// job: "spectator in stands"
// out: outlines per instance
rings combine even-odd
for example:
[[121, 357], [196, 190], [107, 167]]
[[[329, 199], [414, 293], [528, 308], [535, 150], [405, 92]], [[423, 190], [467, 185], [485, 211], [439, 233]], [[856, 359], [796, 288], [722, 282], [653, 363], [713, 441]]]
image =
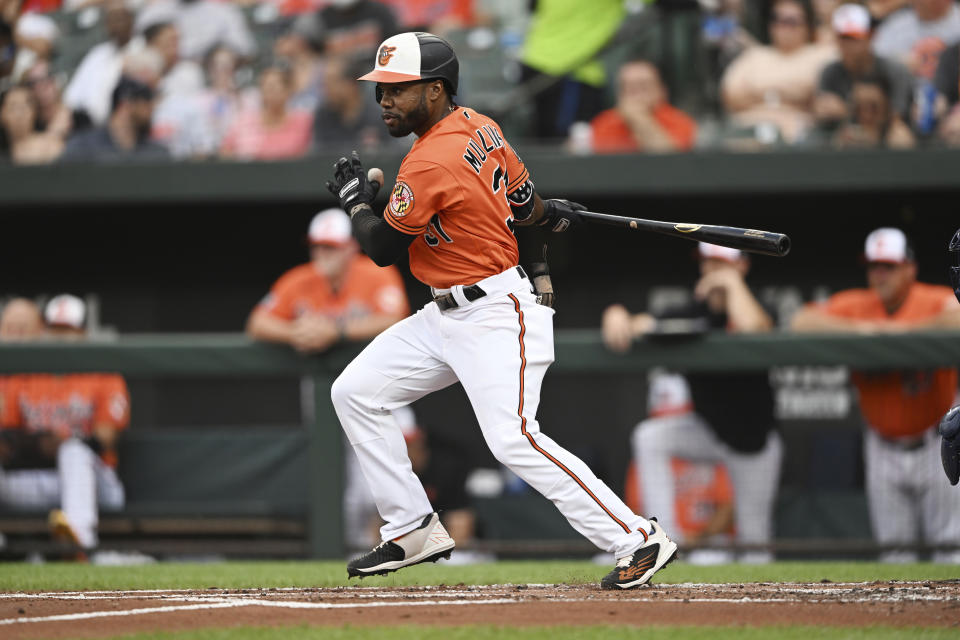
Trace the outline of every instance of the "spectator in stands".
[[0, 342], [13, 342], [26, 341], [38, 338], [43, 334], [44, 328], [43, 320], [39, 307], [33, 302], [25, 298], [11, 298], [3, 307], [0, 317]]
[[588, 122], [602, 110], [607, 82], [606, 71], [598, 56], [614, 38], [625, 16], [624, 2], [617, 0], [598, 0], [594, 2], [583, 2], [579, 0], [539, 0], [535, 6], [521, 57], [523, 65], [522, 81], [532, 96], [534, 104], [534, 136], [547, 140], [564, 140], [575, 122]]
[[911, 0], [909, 8], [890, 16], [877, 28], [873, 43], [874, 50], [878, 55], [897, 60], [906, 65], [915, 76], [926, 79], [933, 78], [939, 56], [946, 47], [960, 41], [960, 8], [954, 0]]
[[35, 127], [39, 132], [51, 134], [65, 140], [73, 128], [73, 117], [71, 111], [64, 103], [57, 78], [51, 73], [50, 64], [46, 61], [39, 61], [26, 71], [23, 77], [23, 84], [31, 89], [37, 108], [37, 121]]
[[123, 75], [114, 89], [111, 100], [111, 114], [106, 126], [81, 132], [69, 139], [62, 159], [69, 161], [88, 160], [108, 160], [133, 159], [156, 160], [169, 158], [169, 154], [165, 147], [150, 141], [150, 135], [154, 103], [154, 91], [150, 86]]
[[360, 253], [352, 235], [349, 217], [341, 209], [326, 209], [312, 219], [308, 233], [311, 261], [287, 272], [276, 282], [270, 292], [251, 313], [246, 326], [247, 334], [255, 339], [289, 344], [301, 352], [320, 352], [341, 341], [369, 340], [410, 313], [400, 274], [395, 267], [379, 268], [368, 258]]
[[597, 153], [644, 151], [654, 152], [675, 151], [689, 151], [693, 146], [696, 135], [696, 122], [683, 112], [671, 106], [667, 100], [667, 91], [654, 64], [645, 60], [635, 59], [626, 62], [619, 69], [617, 79], [617, 102], [615, 107], [602, 112], [591, 121], [592, 148]]
[[231, 3], [212, 0], [159, 0], [146, 5], [138, 14], [135, 23], [135, 31], [141, 33], [150, 25], [169, 22], [175, 25], [179, 34], [179, 44], [180, 54], [183, 59], [200, 62], [205, 54], [219, 44], [225, 44], [244, 58], [252, 58], [257, 52], [256, 42], [240, 9]]
[[859, 78], [878, 75], [887, 79], [890, 86], [890, 106], [894, 114], [908, 119], [912, 96], [913, 80], [909, 71], [900, 63], [875, 55], [870, 45], [872, 32], [869, 12], [862, 5], [843, 4], [834, 12], [833, 23], [840, 59], [827, 65], [820, 75], [819, 88], [814, 104], [814, 115], [821, 126], [833, 128], [850, 117], [849, 104], [854, 81]]
[[260, 105], [247, 108], [237, 114], [221, 145], [220, 151], [221, 157], [245, 160], [272, 160], [296, 158], [304, 155], [310, 149], [313, 120], [313, 113], [289, 109], [287, 104], [292, 91], [292, 77], [290, 69], [284, 65], [275, 64], [261, 71], [259, 78]]
[[[957, 389], [957, 371], [954, 367], [923, 371], [855, 372], [852, 379], [859, 392], [860, 409], [866, 425], [864, 450], [867, 495], [875, 540], [882, 545], [916, 546], [920, 529], [927, 543], [953, 545], [960, 543], [960, 492], [953, 490], [940, 470], [937, 426], [942, 415], [950, 408]], [[887, 227], [874, 230], [867, 236], [864, 252], [868, 288], [840, 291], [821, 304], [812, 304], [798, 311], [792, 322], [793, 330], [805, 332], [844, 332], [860, 334], [895, 333], [926, 328], [960, 328], [960, 307], [950, 287], [918, 283], [915, 255], [903, 231]], [[909, 552], [893, 552], [882, 555], [884, 561], [913, 560], [917, 556]]]
[[64, 94], [64, 101], [69, 108], [82, 114], [85, 119], [97, 126], [101, 126], [106, 123], [110, 112], [110, 96], [121, 75], [124, 56], [131, 49], [133, 15], [124, 0], [106, 0], [103, 6], [103, 18], [108, 40], [93, 47], [83, 58], [68, 84]]
[[[53, 536], [86, 551], [97, 546], [98, 509], [122, 509], [125, 492], [115, 472], [117, 435], [129, 423], [129, 397], [123, 377], [112, 374], [84, 373], [63, 375], [25, 374], [8, 377], [3, 387], [4, 400], [0, 405], [0, 426], [17, 431], [16, 447], [5, 468], [0, 470], [0, 501], [14, 506], [52, 509], [49, 522]], [[59, 295], [51, 299], [44, 310], [44, 318], [51, 335], [83, 339], [86, 310], [83, 301], [71, 295]]]
[[910, 129], [893, 109], [891, 103], [891, 90], [887, 77], [877, 73], [857, 78], [853, 82], [849, 103], [851, 118], [836, 131], [833, 140], [835, 145], [844, 148], [854, 147], [911, 148], [915, 146], [916, 140]]
[[273, 53], [276, 58], [286, 61], [292, 70], [293, 88], [289, 104], [290, 108], [313, 112], [324, 98], [324, 64], [322, 55], [323, 47], [297, 29], [297, 23], [293, 22], [290, 27], [282, 32], [274, 42]]
[[[646, 510], [657, 515], [665, 529], [677, 531], [670, 466], [673, 457], [725, 463], [734, 487], [737, 542], [747, 545], [768, 544], [772, 536], [772, 516], [783, 448], [775, 427], [773, 395], [766, 372], [687, 374], [694, 412], [648, 420], [634, 436]], [[773, 326], [771, 314], [759, 303], [745, 281], [749, 266], [748, 258], [737, 250], [701, 243], [699, 247], [700, 278], [693, 290], [693, 302], [653, 315], [647, 313], [631, 314], [621, 304], [612, 305], [604, 311], [602, 323], [603, 339], [608, 348], [617, 352], [628, 351], [636, 337], [655, 332], [681, 320], [684, 331], [723, 330], [733, 333], [769, 332]], [[746, 562], [766, 562], [772, 557], [768, 552], [744, 552], [740, 559]]]
[[712, 109], [717, 112], [720, 108], [719, 99], [719, 85], [720, 79], [728, 66], [735, 59], [746, 49], [757, 46], [758, 42], [744, 26], [744, 14], [745, 4], [744, 0], [719, 0], [715, 9], [705, 15], [701, 32], [702, 45], [705, 51], [709, 83], [705, 89], [708, 95]]
[[395, 15], [389, 7], [375, 0], [338, 0], [329, 4], [313, 14], [305, 14], [298, 19], [295, 29], [316, 47], [323, 50], [326, 55], [343, 56], [372, 57], [381, 42], [399, 31]]
[[726, 110], [737, 124], [749, 126], [765, 123], [775, 126], [784, 140], [789, 143], [799, 142], [812, 124], [812, 104], [818, 78], [822, 69], [834, 56], [833, 48], [813, 44], [813, 14], [809, 4], [800, 0], [774, 0], [769, 20], [769, 34], [772, 45], [755, 47], [747, 50], [730, 64], [722, 80], [722, 94]]
[[206, 81], [206, 87], [190, 98], [178, 113], [177, 126], [169, 133], [168, 146], [174, 157], [206, 158], [217, 154], [236, 115], [240, 111], [243, 100], [237, 86], [237, 77], [240, 61], [236, 53], [226, 46], [218, 46], [206, 56], [204, 65]]
[[36, 125], [38, 109], [33, 95], [30, 89], [21, 85], [15, 85], [0, 95], [0, 156], [15, 164], [42, 164], [52, 162], [63, 152], [64, 144], [62, 138], [53, 134], [36, 131]]
[[349, 153], [350, 149], [374, 148], [380, 145], [395, 146], [394, 140], [386, 135], [381, 116], [381, 110], [366, 87], [354, 80], [364, 73], [369, 64], [366, 60], [349, 61], [341, 58], [333, 58], [325, 66], [325, 98], [314, 119], [314, 141], [316, 149], [328, 153]]

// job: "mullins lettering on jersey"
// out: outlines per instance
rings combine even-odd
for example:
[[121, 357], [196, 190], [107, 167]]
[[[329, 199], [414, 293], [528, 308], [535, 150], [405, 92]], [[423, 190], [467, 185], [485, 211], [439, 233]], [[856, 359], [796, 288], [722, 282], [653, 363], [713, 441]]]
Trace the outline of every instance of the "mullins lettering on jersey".
[[475, 130], [475, 138], [471, 137], [467, 144], [463, 158], [478, 175], [484, 163], [487, 159], [488, 153], [504, 146], [504, 142], [502, 137], [495, 127], [488, 125], [483, 125], [482, 127]]
[[378, 53], [378, 57], [377, 61], [380, 66], [385, 66], [393, 56], [396, 49], [395, 46], [382, 45]]

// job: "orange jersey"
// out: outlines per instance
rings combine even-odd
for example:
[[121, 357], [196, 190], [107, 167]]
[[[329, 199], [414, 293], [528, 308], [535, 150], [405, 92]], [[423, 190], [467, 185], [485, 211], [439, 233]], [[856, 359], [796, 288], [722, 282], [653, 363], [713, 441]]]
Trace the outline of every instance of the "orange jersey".
[[[957, 370], [953, 368], [941, 368], [931, 371], [855, 372], [852, 379], [859, 391], [861, 410], [867, 423], [881, 435], [887, 437], [902, 437], [920, 434], [938, 422], [940, 418], [951, 406], [957, 387]], [[909, 324], [937, 316], [950, 306], [957, 304], [952, 290], [947, 287], [914, 282], [902, 306], [894, 314], [888, 314], [877, 294], [872, 289], [858, 289], [843, 291], [834, 295], [825, 303], [824, 310], [831, 315], [858, 320], [886, 320]]]
[[343, 320], [375, 314], [396, 314], [404, 316], [409, 315], [409, 308], [400, 273], [395, 267], [379, 268], [366, 256], [358, 254], [353, 257], [347, 269], [342, 286], [335, 291], [325, 276], [318, 272], [311, 262], [295, 267], [286, 273], [275, 283], [270, 292], [257, 307], [285, 320], [293, 320], [305, 314], [323, 315], [335, 319]]
[[0, 403], [0, 425], [7, 428], [22, 428], [32, 432], [50, 431], [61, 437], [77, 436], [82, 438], [91, 435], [96, 425], [107, 425], [119, 430], [127, 427], [130, 419], [130, 407], [129, 394], [124, 380], [120, 375], [99, 373], [80, 373], [64, 375], [42, 374], [23, 374], [8, 376], [0, 389], [2, 396]]
[[[700, 534], [711, 521], [719, 508], [733, 504], [733, 486], [725, 466], [719, 463], [699, 462], [678, 458], [671, 458], [671, 468], [675, 489], [674, 505], [677, 525], [683, 536], [688, 538]], [[642, 488], [635, 464], [631, 462], [628, 468], [625, 486], [625, 502], [636, 514], [644, 511], [642, 503]], [[725, 533], [732, 533], [732, 525]]]
[[529, 175], [522, 161], [505, 140], [497, 124], [491, 119], [468, 108], [458, 107], [415, 142], [403, 161], [384, 216], [386, 222], [403, 233], [418, 236], [409, 247], [410, 268], [413, 275], [426, 284], [436, 288], [446, 288], [458, 284], [471, 284], [517, 265], [519, 260], [518, 246], [510, 226], [512, 211], [506, 197], [526, 183]]

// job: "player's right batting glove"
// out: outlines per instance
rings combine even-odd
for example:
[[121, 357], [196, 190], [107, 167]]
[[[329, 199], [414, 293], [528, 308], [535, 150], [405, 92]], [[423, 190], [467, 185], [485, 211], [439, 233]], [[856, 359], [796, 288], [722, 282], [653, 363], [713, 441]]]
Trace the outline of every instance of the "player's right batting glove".
[[574, 227], [582, 223], [583, 218], [576, 212], [586, 210], [585, 206], [577, 203], [562, 199], [549, 199], [544, 201], [544, 212], [540, 220], [537, 224], [554, 232], [562, 232]]
[[357, 207], [364, 205], [369, 207], [375, 198], [381, 184], [369, 181], [363, 168], [357, 151], [353, 151], [351, 159], [341, 157], [334, 165], [334, 179], [326, 183], [328, 190], [339, 200], [341, 208], [352, 217]]
[[952, 485], [957, 485], [960, 480], [960, 405], [950, 408], [941, 421], [939, 427], [939, 432], [941, 436], [941, 458], [944, 471]]

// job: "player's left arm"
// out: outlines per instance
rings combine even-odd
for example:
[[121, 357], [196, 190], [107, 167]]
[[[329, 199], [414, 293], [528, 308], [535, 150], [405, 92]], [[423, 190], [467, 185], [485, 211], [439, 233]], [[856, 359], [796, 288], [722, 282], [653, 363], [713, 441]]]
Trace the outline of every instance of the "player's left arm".
[[354, 151], [350, 160], [342, 156], [334, 166], [335, 172], [333, 181], [328, 181], [326, 187], [339, 201], [341, 207], [350, 215], [354, 237], [364, 251], [378, 266], [385, 267], [396, 263], [408, 249], [416, 235], [406, 234], [392, 227], [373, 211], [372, 204], [383, 181], [383, 172], [375, 168], [368, 173], [364, 172], [358, 153]]

